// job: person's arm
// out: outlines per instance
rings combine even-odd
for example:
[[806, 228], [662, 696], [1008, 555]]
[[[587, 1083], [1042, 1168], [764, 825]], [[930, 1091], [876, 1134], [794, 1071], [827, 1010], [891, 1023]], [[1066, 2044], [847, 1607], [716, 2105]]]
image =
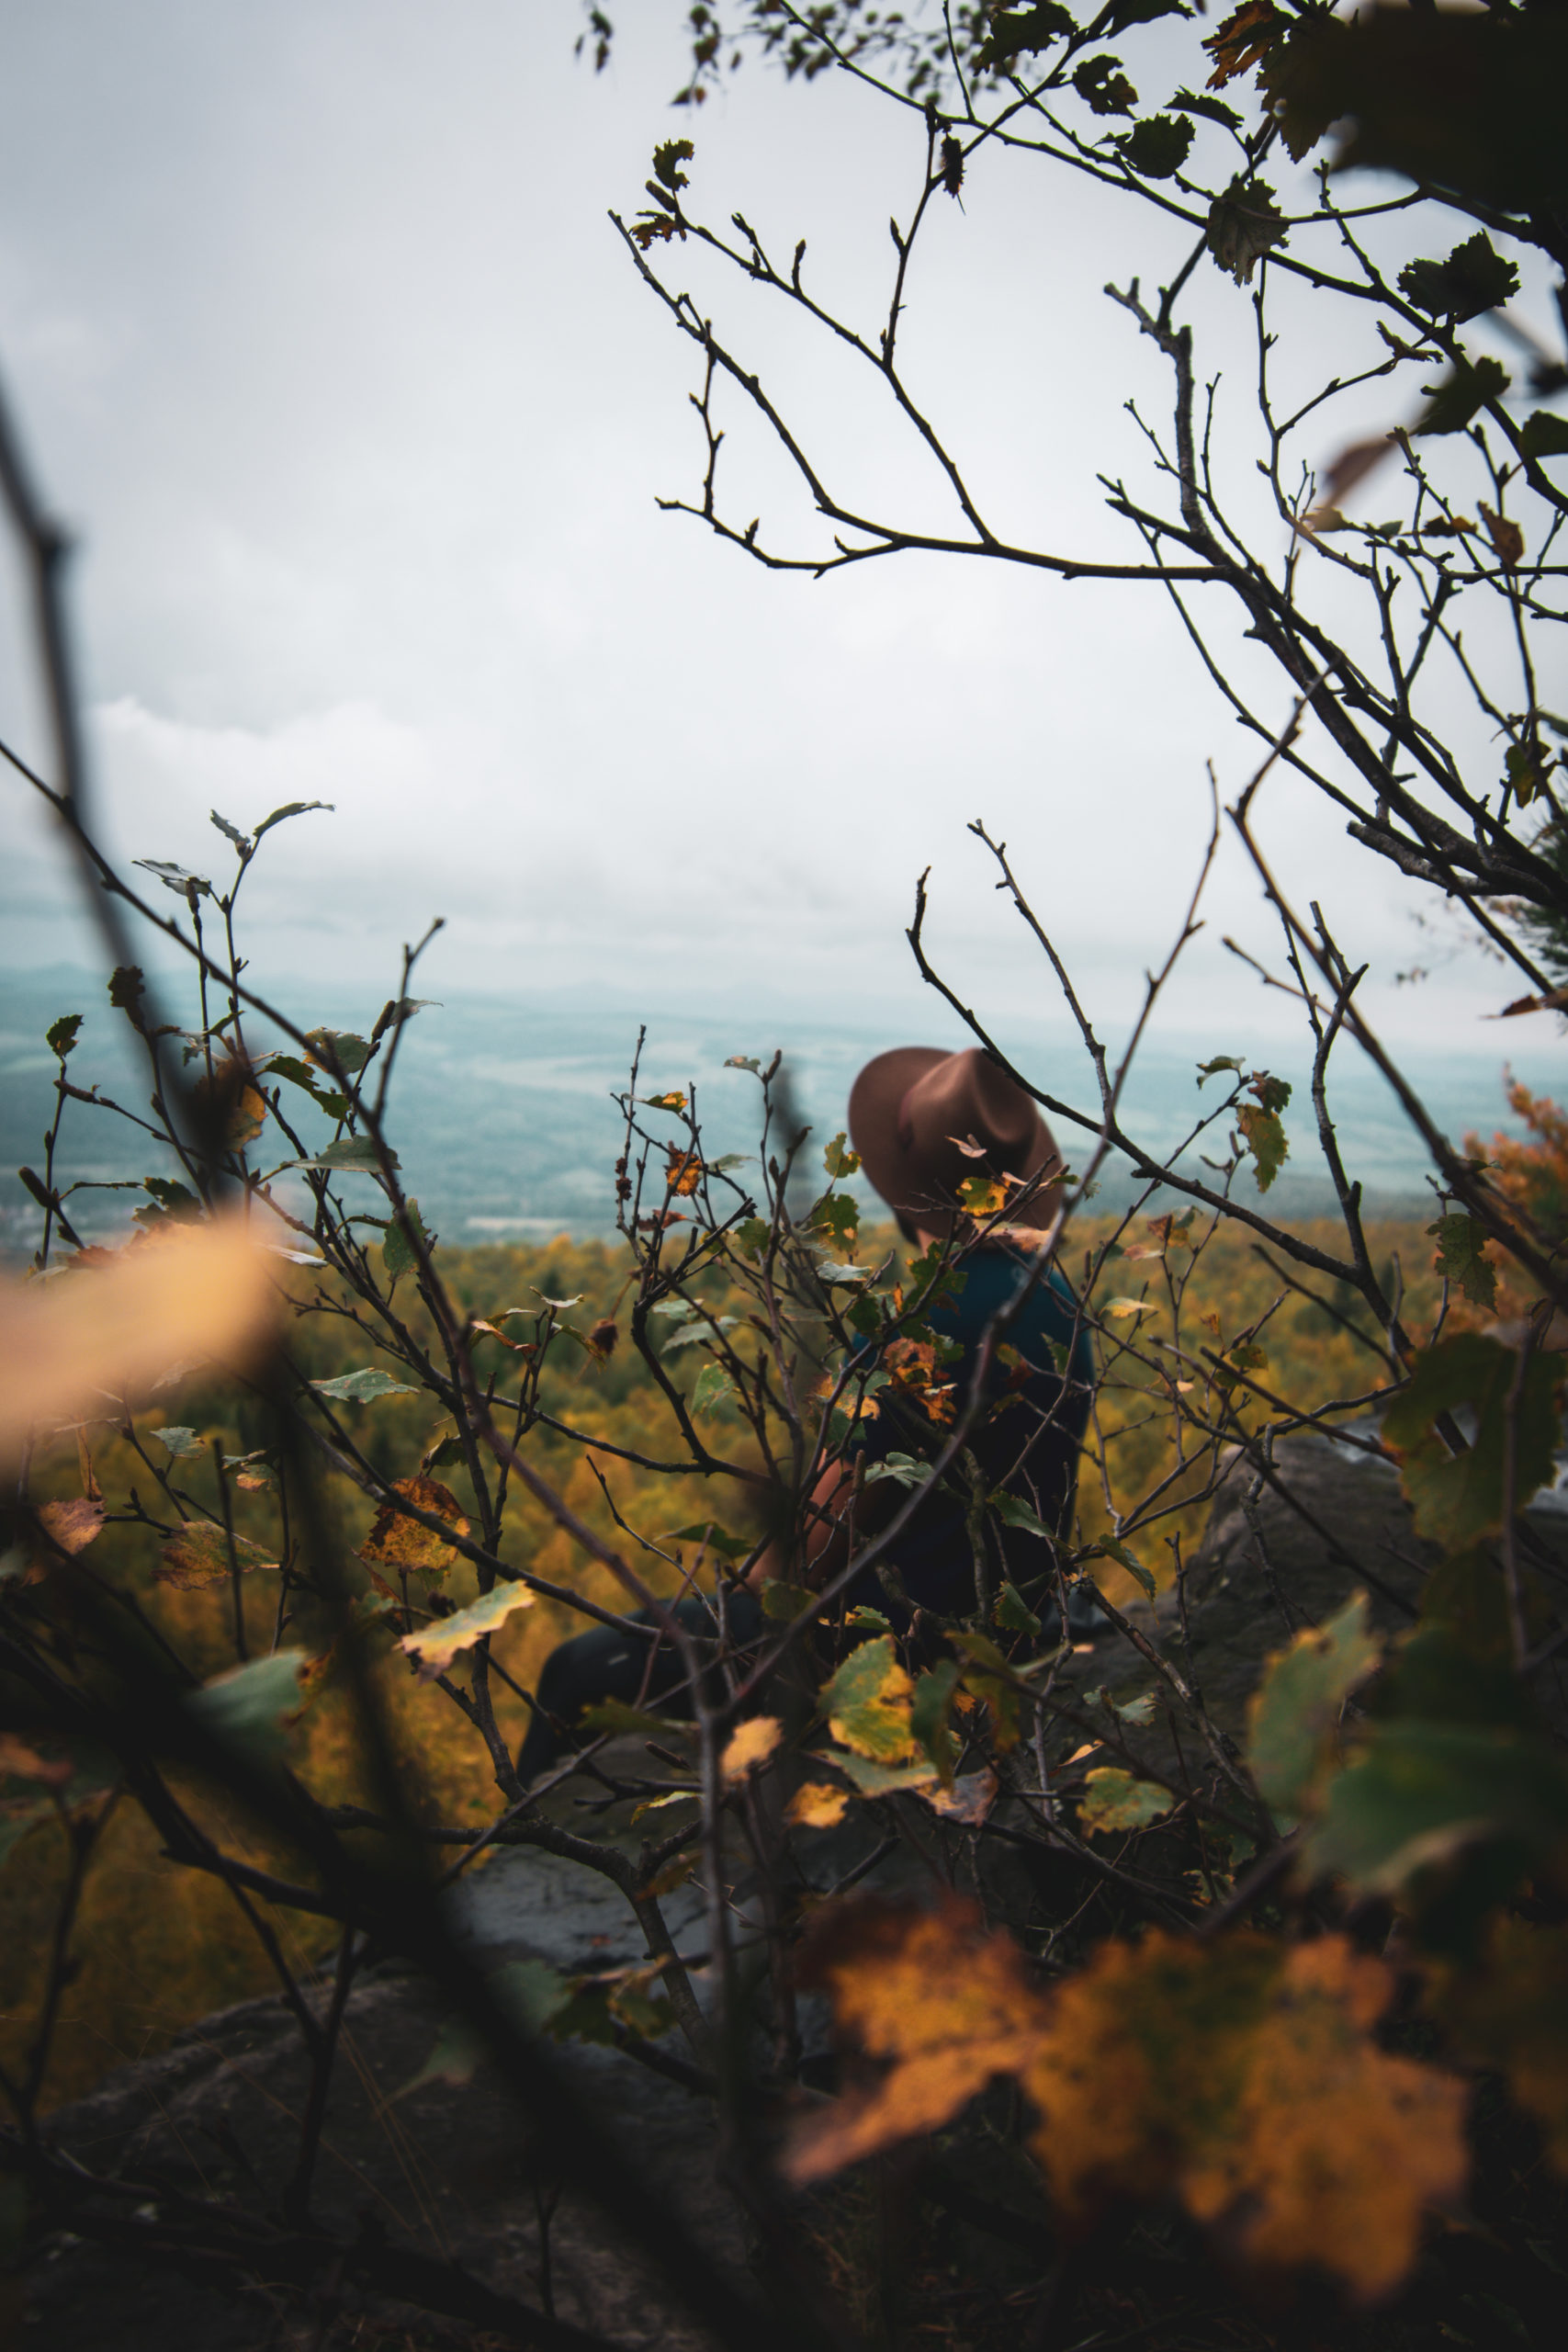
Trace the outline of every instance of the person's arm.
[[[803, 1540], [806, 1587], [818, 1590], [847, 1564], [852, 1536], [871, 1533], [888, 1515], [888, 1505], [895, 1498], [882, 1494], [881, 1486], [856, 1493], [856, 1471], [842, 1462], [830, 1464], [818, 1478], [813, 1489]], [[779, 1579], [785, 1565], [781, 1545], [771, 1543], [749, 1573], [746, 1583], [752, 1591], [760, 1593], [764, 1583]]]

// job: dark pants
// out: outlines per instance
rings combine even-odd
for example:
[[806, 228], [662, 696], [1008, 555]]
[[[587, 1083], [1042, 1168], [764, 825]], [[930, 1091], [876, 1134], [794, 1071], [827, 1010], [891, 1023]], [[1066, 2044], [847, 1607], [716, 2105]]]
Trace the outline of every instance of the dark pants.
[[[693, 1712], [691, 1691], [674, 1688], [685, 1680], [687, 1671], [674, 1645], [666, 1636], [658, 1643], [649, 1674], [649, 1644], [610, 1628], [594, 1627], [559, 1645], [546, 1660], [535, 1696], [535, 1707], [518, 1758], [518, 1775], [525, 1784], [554, 1764], [572, 1741], [583, 1710], [606, 1700], [659, 1706], [673, 1718], [688, 1719]], [[728, 1595], [725, 1611], [732, 1641], [754, 1642], [764, 1624], [759, 1602], [750, 1592]], [[693, 1596], [676, 1604], [674, 1614], [684, 1631], [710, 1645], [716, 1641], [717, 1626], [712, 1605]], [[652, 1611], [635, 1611], [632, 1623], [650, 1625], [658, 1622]]]
[[[607, 1700], [633, 1705], [643, 1692], [649, 1645], [613, 1629], [594, 1627], [559, 1645], [546, 1660], [535, 1696], [535, 1707], [518, 1758], [518, 1775], [525, 1784], [554, 1765], [573, 1738], [584, 1709]], [[692, 1715], [691, 1691], [674, 1687], [685, 1681], [685, 1668], [674, 1645], [666, 1637], [657, 1644], [644, 1702], [682, 1721]], [[729, 1594], [726, 1605], [731, 1640], [747, 1645], [756, 1640], [765, 1625], [760, 1604], [749, 1591]], [[1091, 1637], [1107, 1623], [1084, 1589], [1073, 1589], [1068, 1597], [1068, 1632], [1075, 1641]], [[678, 1603], [674, 1612], [682, 1628], [703, 1642], [717, 1638], [714, 1611], [707, 1602], [694, 1596]], [[1043, 1646], [1059, 1641], [1060, 1613], [1054, 1602], [1040, 1608]], [[871, 1604], [886, 1611], [888, 1604], [878, 1588], [867, 1593]], [[650, 1611], [636, 1611], [631, 1622], [649, 1625], [657, 1622]], [[938, 1644], [932, 1657], [948, 1653]]]

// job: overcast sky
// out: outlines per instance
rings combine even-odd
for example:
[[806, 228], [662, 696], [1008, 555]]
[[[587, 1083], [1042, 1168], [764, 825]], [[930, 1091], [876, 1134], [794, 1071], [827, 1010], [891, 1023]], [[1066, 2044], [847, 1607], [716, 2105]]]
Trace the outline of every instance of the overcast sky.
[[[614, 66], [599, 78], [573, 58], [574, 0], [0, 0], [0, 366], [47, 495], [80, 534], [75, 597], [106, 834], [117, 850], [217, 870], [211, 806], [244, 825], [289, 797], [337, 804], [276, 834], [250, 889], [256, 977], [381, 984], [402, 940], [446, 915], [430, 989], [591, 986], [625, 1003], [809, 1002], [921, 1032], [933, 1026], [902, 939], [917, 873], [932, 865], [932, 944], [962, 990], [1018, 1028], [1061, 1024], [1055, 991], [964, 825], [983, 816], [999, 836], [1105, 1021], [1122, 1018], [1180, 914], [1207, 809], [1206, 762], [1233, 797], [1258, 758], [1203, 677], [1160, 591], [1052, 581], [1004, 566], [901, 558], [817, 582], [770, 575], [653, 503], [700, 482], [693, 355], [637, 279], [605, 211], [635, 209], [683, 60], [675, 0], [626, 10]], [[1100, 291], [1106, 278], [1159, 280], [1184, 249], [1134, 201], [994, 164], [935, 212], [904, 330], [910, 382], [945, 426], [1001, 530], [1089, 556], [1137, 560], [1138, 543], [1104, 508], [1098, 471], [1150, 481], [1129, 397], [1157, 421], [1168, 408], [1163, 361]], [[844, 85], [792, 89], [755, 66], [696, 119], [692, 197], [715, 220], [741, 208], [782, 257], [806, 234], [808, 280], [872, 331], [892, 258], [886, 216], [909, 211], [924, 146], [909, 119]], [[1484, 1051], [1506, 979], [1410, 925], [1419, 892], [1346, 842], [1333, 816], [1280, 777], [1263, 827], [1299, 898], [1321, 897], [1352, 956], [1373, 961], [1367, 1002], [1393, 1031]], [[948, 525], [940, 487], [869, 386], [771, 316], [758, 295], [678, 247], [660, 258], [761, 361], [847, 496]], [[1251, 878], [1228, 845], [1169, 1023], [1262, 1033], [1275, 1012], [1219, 944], [1228, 931], [1266, 954], [1275, 944]], [[91, 953], [23, 790], [5, 783], [6, 963]], [[1248, 300], [1205, 261], [1194, 284], [1201, 371], [1232, 370], [1218, 438], [1249, 462]], [[824, 541], [734, 400], [724, 410], [733, 514], [793, 548]], [[0, 724], [26, 752], [45, 757], [12, 607], [0, 612]], [[1333, 324], [1288, 294], [1285, 311], [1326, 368]], [[1327, 437], [1390, 422], [1379, 386]], [[1237, 654], [1281, 723], [1283, 681]], [[1423, 991], [1393, 985], [1413, 963], [1438, 967]]]

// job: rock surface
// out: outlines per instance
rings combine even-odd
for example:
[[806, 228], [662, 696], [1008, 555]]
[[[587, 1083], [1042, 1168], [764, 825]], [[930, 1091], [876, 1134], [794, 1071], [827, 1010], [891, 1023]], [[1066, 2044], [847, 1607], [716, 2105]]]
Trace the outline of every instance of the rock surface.
[[[547, 2143], [480, 2064], [468, 2083], [419, 2079], [435, 2050], [447, 2013], [440, 1995], [422, 1979], [389, 1965], [360, 1983], [350, 2001], [321, 2142], [314, 2205], [327, 2227], [353, 2236], [367, 2221], [392, 2243], [459, 2265], [495, 2290], [538, 2308], [540, 2268], [536, 2190], [557, 2187]], [[282, 1999], [261, 1999], [212, 2016], [159, 2056], [116, 2071], [96, 2093], [51, 2118], [53, 2143], [81, 2163], [161, 2192], [226, 2198], [249, 2213], [276, 2212], [294, 2165], [309, 2077], [299, 2028]], [[66, 2352], [254, 2352], [316, 2342], [317, 2321], [287, 2294], [150, 2268], [79, 2242], [57, 2248], [28, 2276], [22, 2341]], [[734, 2206], [716, 2182], [709, 2103], [610, 2048], [571, 2043], [558, 2051], [559, 2070], [714, 2264], [745, 2285], [743, 2250]], [[485, 1962], [535, 1956], [576, 1970], [641, 1957], [641, 1939], [625, 1900], [606, 1883], [547, 1855], [514, 1850], [476, 1879], [459, 1917], [462, 1931]], [[620, 2345], [695, 2352], [710, 2339], [581, 2192], [566, 2190], [548, 2227], [553, 2297], [558, 2317]], [[350, 2291], [343, 2299], [349, 2319], [389, 2311]], [[421, 2320], [417, 2343], [442, 2343], [453, 2330]], [[350, 2329], [336, 2341], [378, 2342]]]

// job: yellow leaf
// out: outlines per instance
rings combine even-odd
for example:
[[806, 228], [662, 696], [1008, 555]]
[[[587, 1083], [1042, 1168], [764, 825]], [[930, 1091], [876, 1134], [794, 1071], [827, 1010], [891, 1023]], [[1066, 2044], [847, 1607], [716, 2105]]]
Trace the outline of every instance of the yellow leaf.
[[174, 1226], [165, 1236], [141, 1238], [121, 1250], [97, 1252], [53, 1280], [0, 1283], [0, 1453], [12, 1453], [33, 1427], [102, 1410], [102, 1397], [147, 1393], [179, 1365], [213, 1359], [237, 1369], [254, 1361], [275, 1318], [279, 1300], [265, 1258], [239, 1220]]
[[155, 1577], [161, 1583], [181, 1589], [198, 1589], [230, 1579], [236, 1565], [241, 1575], [278, 1566], [278, 1561], [263, 1547], [237, 1533], [231, 1537], [220, 1524], [192, 1521], [162, 1545]]
[[1103, 1311], [1117, 1319], [1123, 1319], [1158, 1310], [1155, 1303], [1124, 1296], [1115, 1296], [1103, 1303]]
[[834, 1827], [844, 1817], [850, 1800], [844, 1789], [825, 1782], [807, 1781], [795, 1792], [785, 1809], [785, 1818], [795, 1826], [814, 1828]]
[[1140, 1829], [1170, 1811], [1175, 1799], [1159, 1785], [1138, 1779], [1121, 1767], [1100, 1767], [1087, 1773], [1087, 1792], [1079, 1808], [1080, 1826], [1087, 1830], [1104, 1833]]
[[[357, 1556], [367, 1566], [386, 1571], [417, 1574], [428, 1580], [437, 1580], [447, 1573], [457, 1555], [452, 1544], [389, 1503], [382, 1506]], [[396, 1482], [392, 1491], [419, 1509], [444, 1521], [457, 1534], [466, 1536], [470, 1529], [455, 1495], [441, 1482], [421, 1475]]]
[[1002, 1183], [976, 1175], [964, 1181], [958, 1187], [958, 1197], [963, 1206], [971, 1216], [978, 1220], [989, 1217], [998, 1213], [1005, 1204], [1006, 1190]]
[[457, 1654], [497, 1630], [513, 1611], [534, 1605], [535, 1594], [516, 1581], [497, 1585], [491, 1592], [465, 1609], [402, 1639], [398, 1645], [417, 1663], [420, 1679], [432, 1679], [449, 1667]]
[[778, 1718], [760, 1715], [742, 1723], [730, 1738], [721, 1758], [721, 1772], [726, 1785], [734, 1785], [744, 1780], [749, 1772], [763, 1765], [778, 1747], [784, 1736], [784, 1725]]
[[631, 1816], [631, 1826], [635, 1826], [648, 1814], [682, 1804], [689, 1804], [695, 1801], [698, 1792], [681, 1790], [641, 1802], [635, 1807]]

